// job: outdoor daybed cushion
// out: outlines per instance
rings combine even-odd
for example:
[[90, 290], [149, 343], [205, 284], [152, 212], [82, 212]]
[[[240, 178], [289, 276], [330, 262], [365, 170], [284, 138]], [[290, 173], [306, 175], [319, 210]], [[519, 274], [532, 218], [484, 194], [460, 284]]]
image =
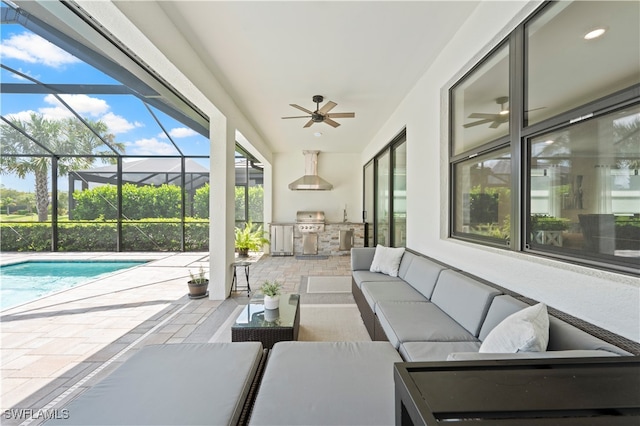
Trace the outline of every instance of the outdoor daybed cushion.
[[260, 342], [236, 342], [231, 343], [183, 344], [153, 345], [144, 347], [103, 380], [82, 394], [67, 406], [69, 418], [52, 421], [46, 424], [84, 425], [235, 425], [238, 421], [264, 349]]
[[403, 362], [398, 353], [388, 342], [277, 342], [270, 353], [250, 419], [250, 425], [395, 425], [395, 412], [393, 367], [395, 362]]

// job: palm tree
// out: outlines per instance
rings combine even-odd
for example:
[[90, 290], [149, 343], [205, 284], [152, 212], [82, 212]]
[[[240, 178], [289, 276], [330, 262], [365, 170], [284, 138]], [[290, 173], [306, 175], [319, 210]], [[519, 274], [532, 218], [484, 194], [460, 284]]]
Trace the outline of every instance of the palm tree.
[[8, 124], [0, 125], [0, 174], [14, 174], [23, 179], [28, 175], [33, 173], [35, 177], [36, 208], [39, 222], [47, 221], [49, 201], [48, 183], [51, 158], [55, 155], [58, 159], [58, 176], [64, 176], [70, 171], [89, 167], [97, 161], [95, 155], [106, 156], [100, 159], [104, 162], [116, 162], [116, 152], [124, 153], [124, 144], [115, 142], [115, 135], [108, 133], [108, 126], [102, 121], [84, 120], [96, 132], [94, 133], [77, 118], [69, 118], [58, 120], [47, 119], [41, 114], [31, 112], [29, 121], [23, 121], [15, 118], [4, 121]]

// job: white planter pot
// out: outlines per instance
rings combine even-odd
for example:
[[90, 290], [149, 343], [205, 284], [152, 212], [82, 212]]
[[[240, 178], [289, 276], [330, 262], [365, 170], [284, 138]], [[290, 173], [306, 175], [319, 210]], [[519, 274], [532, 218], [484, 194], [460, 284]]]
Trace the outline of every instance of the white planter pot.
[[279, 308], [279, 304], [280, 296], [269, 296], [265, 295], [264, 298], [264, 303], [265, 309], [277, 309]]
[[264, 315], [264, 319], [269, 322], [273, 322], [279, 319], [279, 309], [265, 309]]

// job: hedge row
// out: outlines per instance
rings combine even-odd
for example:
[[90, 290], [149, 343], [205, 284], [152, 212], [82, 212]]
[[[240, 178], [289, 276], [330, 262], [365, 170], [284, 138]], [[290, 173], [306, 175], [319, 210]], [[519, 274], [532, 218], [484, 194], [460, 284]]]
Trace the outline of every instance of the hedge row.
[[[167, 220], [150, 219], [143, 221], [122, 223], [122, 251], [181, 251], [181, 224]], [[116, 222], [84, 222], [82, 223], [58, 223], [58, 251], [116, 251]], [[1, 223], [0, 228], [0, 251], [51, 251], [51, 223]], [[185, 222], [185, 251], [209, 251], [209, 222], [189, 221]]]

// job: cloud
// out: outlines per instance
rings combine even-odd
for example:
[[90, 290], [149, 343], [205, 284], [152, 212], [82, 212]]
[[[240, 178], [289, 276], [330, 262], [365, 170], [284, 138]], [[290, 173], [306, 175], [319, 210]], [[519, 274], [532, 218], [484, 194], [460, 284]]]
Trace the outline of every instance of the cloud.
[[158, 141], [155, 137], [148, 139], [141, 139], [134, 142], [126, 143], [128, 153], [136, 155], [173, 155], [177, 154], [175, 148], [170, 144]]
[[24, 122], [30, 122], [31, 120], [31, 114], [36, 112], [32, 110], [24, 110], [26, 111], [21, 111], [17, 113], [11, 113], [6, 115], [7, 120], [13, 120], [15, 119], [20, 120]]
[[198, 133], [192, 129], [183, 127], [178, 127], [180, 128], [174, 128], [169, 131], [170, 137], [181, 138], [199, 135], [198, 134]]
[[139, 122], [130, 122], [123, 117], [110, 112], [107, 113], [99, 119], [104, 122], [107, 126], [110, 132], [116, 134], [125, 133], [135, 128], [139, 127], [143, 127], [143, 124]]
[[[72, 95], [64, 94], [59, 96], [75, 111], [83, 117], [89, 116], [97, 119], [101, 115], [106, 113], [110, 108], [106, 101], [102, 99], [92, 97], [82, 94]], [[52, 107], [44, 107], [38, 109], [47, 119], [61, 119], [74, 116], [54, 95], [47, 95], [44, 99], [46, 103], [52, 105]]]
[[[174, 128], [169, 131], [169, 135], [173, 138], [184, 138], [193, 136], [197, 136], [198, 134], [197, 132], [189, 128], [180, 127], [178, 128]], [[163, 139], [168, 139], [166, 134], [164, 132], [160, 132], [156, 137]]]
[[10, 58], [20, 60], [25, 62], [41, 64], [55, 68], [59, 68], [65, 65], [80, 62], [80, 60], [41, 37], [31, 33], [23, 32], [24, 33], [12, 35], [2, 43], [0, 52], [3, 58]]

